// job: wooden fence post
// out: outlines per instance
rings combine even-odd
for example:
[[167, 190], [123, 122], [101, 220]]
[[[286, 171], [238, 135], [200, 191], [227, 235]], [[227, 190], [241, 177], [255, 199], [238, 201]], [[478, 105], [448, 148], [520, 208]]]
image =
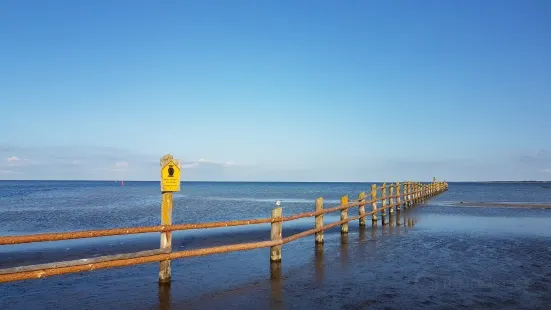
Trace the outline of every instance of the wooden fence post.
[[413, 182], [408, 182], [408, 207], [411, 207], [413, 204]]
[[403, 205], [405, 209], [407, 209], [409, 205], [408, 206], [409, 200], [408, 194], [409, 188], [409, 184], [406, 180], [404, 183], [404, 192], [403, 196], [404, 198]]
[[365, 192], [361, 192], [358, 196], [358, 199], [361, 204], [359, 207], [359, 215], [363, 217], [360, 217], [359, 219], [359, 226], [364, 226], [366, 225], [365, 218], [365, 208], [366, 196]]
[[397, 203], [396, 210], [399, 211], [401, 210], [401, 186], [400, 182], [397, 182], [397, 187], [396, 185], [397, 190], [396, 194], [397, 196], [396, 201]]
[[389, 203], [390, 207], [389, 208], [389, 212], [391, 215], [394, 214], [394, 210], [395, 198], [393, 197], [394, 195], [394, 189], [395, 185], [394, 183], [390, 185], [390, 194]]
[[387, 202], [387, 192], [386, 187], [387, 189], [386, 183], [387, 182], [383, 183], [381, 190], [382, 204], [382, 214], [383, 226], [385, 223], [386, 216], [387, 210], [386, 212]]
[[[161, 170], [161, 190], [162, 194], [161, 215], [161, 225], [172, 225], [173, 192], [171, 191], [164, 191], [162, 181], [163, 176], [162, 173], [164, 167], [166, 166], [174, 159], [172, 155], [168, 154], [161, 158], [160, 162]], [[159, 268], [159, 283], [162, 284], [171, 283], [171, 260], [165, 260], [160, 262]], [[160, 250], [167, 250], [171, 253], [172, 245], [172, 231], [161, 232], [160, 245]]]
[[[348, 218], [348, 207], [347, 207], [341, 210], [341, 221], [343, 220], [347, 220]], [[343, 206], [347, 206], [348, 204], [348, 195], [345, 195], [341, 197], [341, 205]], [[348, 233], [348, 224], [347, 222], [341, 224], [341, 233]]]
[[376, 184], [372, 184], [371, 189], [372, 210], [372, 225], [376, 225], [377, 220], [377, 216], [376, 212], [377, 208], [377, 203], [376, 199], [377, 193]]
[[[320, 197], [316, 199], [315, 204], [315, 210], [316, 212], [323, 211], [323, 199], [324, 198]], [[317, 229], [323, 227], [323, 214], [315, 216], [315, 228]], [[315, 234], [315, 243], [318, 244], [323, 244], [324, 240], [324, 235], [323, 231], [320, 231]]]
[[[281, 220], [282, 216], [282, 209], [278, 200], [276, 203], [276, 208], [272, 210], [271, 219], [272, 217], [271, 230], [271, 240], [274, 241], [282, 240], [282, 224]], [[281, 249], [282, 245], [274, 245], [276, 246], [271, 246], [270, 251], [270, 262], [280, 262], [282, 257], [281, 253]]]
[[431, 185], [427, 184], [425, 186], [425, 194], [427, 200], [430, 196], [430, 186]]

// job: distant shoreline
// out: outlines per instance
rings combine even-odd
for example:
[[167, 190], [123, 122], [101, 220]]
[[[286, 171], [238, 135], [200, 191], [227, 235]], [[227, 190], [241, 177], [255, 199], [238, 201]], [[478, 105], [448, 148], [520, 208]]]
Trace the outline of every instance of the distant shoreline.
[[[181, 183], [292, 183], [301, 183], [324, 184], [331, 183], [354, 184], [362, 184], [383, 183], [386, 181], [240, 181], [236, 180], [232, 181], [226, 180], [212, 180], [208, 181], [204, 180], [182, 180]], [[40, 179], [34, 180], [28, 179], [30, 180], [0, 180], [0, 182], [122, 182], [120, 181], [129, 182], [161, 182], [158, 180], [130, 180], [132, 179], [124, 180], [74, 180], [52, 179]], [[549, 181], [445, 181], [449, 184], [459, 184], [463, 183], [474, 184], [551, 184], [551, 180]], [[422, 181], [422, 183], [429, 183], [432, 181]]]
[[459, 207], [485, 207], [508, 208], [532, 208], [547, 209], [551, 209], [551, 203], [510, 203], [502, 202], [504, 203], [494, 202], [457, 202], [449, 205]]

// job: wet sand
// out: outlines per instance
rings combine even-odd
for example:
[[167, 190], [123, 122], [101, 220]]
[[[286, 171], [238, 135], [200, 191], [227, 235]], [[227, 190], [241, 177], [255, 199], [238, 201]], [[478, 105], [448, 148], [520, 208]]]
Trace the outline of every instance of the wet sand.
[[451, 206], [470, 207], [485, 207], [508, 208], [532, 208], [547, 209], [551, 209], [551, 203], [524, 203], [492, 202], [456, 202], [450, 204]]
[[[389, 217], [389, 225], [361, 228], [354, 222], [348, 235], [341, 235], [338, 227], [326, 232], [323, 246], [314, 245], [313, 238], [304, 238], [288, 244], [283, 249], [283, 262], [269, 265], [269, 249], [261, 249], [173, 261], [173, 283], [169, 286], [158, 286], [157, 281], [158, 264], [149, 264], [124, 268], [118, 268], [0, 285], [0, 309], [275, 309], [429, 309], [484, 308], [545, 309], [550, 302], [551, 273], [546, 269], [551, 253], [549, 222], [539, 215], [531, 218], [523, 218], [523, 227], [510, 226], [509, 220], [518, 221], [514, 216], [527, 211], [511, 209], [496, 209], [502, 214], [492, 219], [495, 225], [482, 228], [475, 219], [487, 222], [488, 209], [461, 209], [484, 216], [480, 218], [456, 214], [460, 209], [446, 209], [453, 214], [433, 216], [438, 207], [421, 207]], [[265, 228], [243, 232], [184, 235], [178, 237], [174, 245], [182, 248], [265, 239], [269, 232]], [[0, 264], [7, 265], [16, 262], [50, 261], [68, 257], [67, 253], [56, 251], [38, 251], [34, 249], [27, 252], [6, 251], [0, 255]], [[127, 251], [158, 246], [158, 235], [117, 244]], [[109, 244], [98, 244], [93, 247], [73, 247], [73, 251], [83, 256], [113, 251]], [[292, 234], [311, 226], [287, 227], [287, 233]], [[530, 213], [543, 214], [538, 210], [531, 209]]]

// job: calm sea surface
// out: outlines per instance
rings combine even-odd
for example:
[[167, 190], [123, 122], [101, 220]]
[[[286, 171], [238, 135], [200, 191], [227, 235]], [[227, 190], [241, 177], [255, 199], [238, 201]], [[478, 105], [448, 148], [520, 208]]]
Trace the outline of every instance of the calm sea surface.
[[[549, 309], [551, 304], [551, 210], [535, 208], [468, 207], [483, 202], [551, 203], [551, 184], [493, 183], [450, 183], [448, 191], [391, 219], [395, 225], [372, 227], [369, 220], [366, 229], [359, 229], [357, 222], [351, 222], [349, 236], [341, 237], [338, 227], [325, 233], [325, 245], [316, 248], [312, 235], [284, 246], [280, 279], [270, 279], [269, 249], [263, 249], [172, 261], [172, 286], [161, 291], [157, 283], [158, 263], [31, 280], [0, 285], [0, 309], [223, 309], [230, 308], [253, 309], [360, 309], [364, 308], [397, 309], [455, 309], [460, 308]], [[124, 188], [117, 182], [0, 181], [0, 235], [11, 235], [153, 225], [160, 224], [160, 195], [158, 182], [125, 182]], [[353, 197], [370, 188], [369, 183], [182, 183], [182, 191], [174, 195], [173, 223], [184, 223], [268, 217], [279, 199], [285, 215], [314, 210], [314, 199], [323, 195], [326, 207], [338, 205], [340, 196], [347, 194]], [[138, 235], [9, 246], [0, 246], [0, 268], [90, 257], [159, 248], [159, 234]], [[269, 239], [269, 225], [243, 227], [174, 233], [173, 250], [179, 250]], [[284, 236], [312, 228], [313, 218], [284, 224]], [[339, 218], [339, 214], [324, 217], [326, 224]], [[452, 205], [463, 201], [462, 207]]]

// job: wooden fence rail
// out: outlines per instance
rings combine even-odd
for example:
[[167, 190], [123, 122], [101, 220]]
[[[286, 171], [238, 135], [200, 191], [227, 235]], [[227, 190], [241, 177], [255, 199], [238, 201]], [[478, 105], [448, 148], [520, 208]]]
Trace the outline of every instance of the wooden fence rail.
[[[59, 241], [64, 240], [148, 233], [162, 233], [160, 249], [60, 262], [0, 269], [0, 283], [41, 278], [51, 276], [108, 268], [128, 266], [156, 262], [160, 262], [159, 283], [169, 283], [171, 278], [170, 261], [175, 259], [208, 255], [270, 247], [270, 262], [279, 262], [282, 258], [282, 245], [310, 235], [315, 235], [315, 243], [320, 244], [324, 242], [323, 232], [328, 229], [339, 226], [342, 234], [348, 234], [348, 222], [359, 220], [359, 226], [365, 226], [365, 217], [372, 215], [372, 225], [376, 226], [379, 213], [382, 219], [382, 225], [387, 225], [386, 216], [386, 209], [391, 214], [404, 208], [408, 208], [448, 189], [448, 183], [434, 181], [428, 184], [413, 182], [396, 183], [377, 187], [374, 183], [371, 188], [371, 200], [365, 200], [369, 196], [364, 192], [360, 193], [357, 199], [349, 201], [348, 195], [342, 196], [340, 205], [324, 209], [323, 197], [319, 197], [315, 202], [315, 211], [285, 216], [279, 202], [269, 218], [189, 224], [171, 224], [170, 218], [169, 224], [154, 226], [55, 233], [0, 237], [0, 245], [12, 245], [36, 242]], [[171, 232], [175, 231], [261, 224], [271, 223], [270, 240], [172, 252], [171, 245]], [[283, 238], [282, 223], [299, 219], [314, 217], [314, 228]], [[340, 221], [324, 225], [324, 214], [340, 211]], [[358, 207], [358, 215], [349, 217], [348, 210], [354, 207]], [[366, 213], [365, 206], [372, 206], [372, 210]]]

